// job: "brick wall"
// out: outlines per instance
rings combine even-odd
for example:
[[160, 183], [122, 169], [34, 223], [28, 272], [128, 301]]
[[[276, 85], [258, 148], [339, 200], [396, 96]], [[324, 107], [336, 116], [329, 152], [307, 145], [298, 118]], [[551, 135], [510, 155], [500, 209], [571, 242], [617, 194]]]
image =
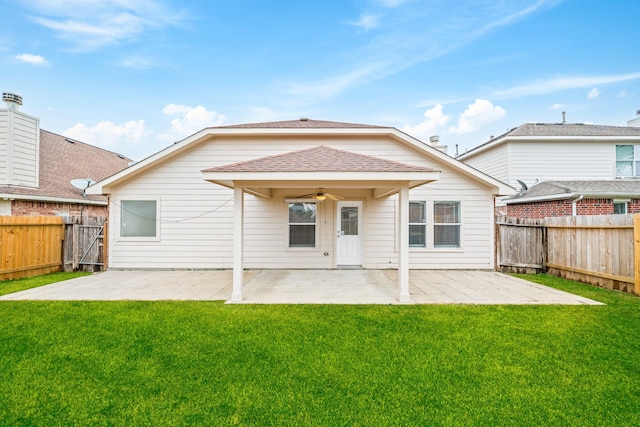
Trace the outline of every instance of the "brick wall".
[[46, 202], [22, 200], [12, 200], [11, 215], [16, 216], [22, 215], [49, 216], [56, 215], [83, 216], [108, 216], [108, 211], [106, 206], [87, 205], [78, 203], [68, 203]]
[[[572, 200], [567, 199], [565, 200], [558, 200], [532, 203], [512, 204], [507, 205], [507, 216], [511, 217], [528, 218], [539, 218], [563, 216], [568, 216], [572, 215]], [[596, 215], [613, 214], [613, 199], [584, 199], [577, 202], [576, 209], [578, 215]], [[640, 213], [640, 199], [633, 199], [627, 205], [627, 211], [629, 214]]]

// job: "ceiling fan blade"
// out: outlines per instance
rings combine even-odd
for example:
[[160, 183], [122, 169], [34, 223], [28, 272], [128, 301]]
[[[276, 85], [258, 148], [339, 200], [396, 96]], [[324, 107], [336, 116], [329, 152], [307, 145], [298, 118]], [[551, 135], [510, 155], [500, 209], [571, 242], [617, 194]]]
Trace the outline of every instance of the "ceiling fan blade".
[[315, 191], [314, 193], [310, 193], [303, 195], [299, 196], [295, 196], [296, 199], [302, 199], [315, 197], [317, 193]]
[[336, 195], [328, 193], [323, 193], [330, 199], [336, 201], [344, 200], [344, 197], [343, 197]]

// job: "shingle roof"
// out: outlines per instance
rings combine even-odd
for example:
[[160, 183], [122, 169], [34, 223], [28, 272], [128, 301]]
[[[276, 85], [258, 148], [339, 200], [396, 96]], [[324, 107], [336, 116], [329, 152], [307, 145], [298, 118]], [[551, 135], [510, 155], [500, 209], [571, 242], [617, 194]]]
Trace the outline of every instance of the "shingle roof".
[[591, 180], [569, 181], [547, 181], [541, 182], [531, 187], [511, 200], [537, 198], [548, 196], [556, 196], [566, 194], [568, 197], [573, 194], [583, 194], [592, 196], [603, 195], [636, 195], [640, 196], [640, 180], [630, 179], [620, 179], [616, 180]]
[[321, 120], [303, 119], [294, 120], [269, 122], [240, 124], [214, 127], [217, 129], [235, 129], [244, 128], [248, 129], [259, 128], [281, 129], [294, 128], [374, 128], [387, 128], [384, 126], [380, 126], [363, 124], [359, 124]]
[[359, 154], [324, 146], [318, 146], [312, 148], [225, 165], [204, 170], [203, 172], [434, 172], [434, 169], [397, 162], [366, 155]]
[[70, 182], [72, 179], [89, 178], [95, 181], [101, 180], [127, 167], [131, 159], [117, 154], [79, 141], [71, 140], [59, 135], [41, 129], [40, 138], [39, 180], [39, 188], [34, 188], [11, 186], [0, 186], [0, 193], [33, 196], [42, 196], [59, 198], [98, 201], [107, 201], [106, 196], [89, 195], [85, 199], [82, 195], [83, 191], [72, 186]]
[[502, 136], [597, 136], [640, 136], [640, 127], [616, 126], [611, 126], [601, 125], [561, 123], [557, 124], [545, 123], [527, 123], [516, 128]]

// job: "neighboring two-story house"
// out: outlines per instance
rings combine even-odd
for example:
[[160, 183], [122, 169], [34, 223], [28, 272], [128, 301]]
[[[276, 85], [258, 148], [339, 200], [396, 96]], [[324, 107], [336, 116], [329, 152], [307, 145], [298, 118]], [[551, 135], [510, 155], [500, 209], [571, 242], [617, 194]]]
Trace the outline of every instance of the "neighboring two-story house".
[[500, 212], [508, 216], [538, 218], [550, 216], [608, 214], [640, 212], [640, 119], [630, 120], [628, 126], [613, 126], [561, 123], [527, 123], [458, 156], [461, 161], [521, 190], [517, 196], [499, 200]]
[[0, 215], [59, 215], [106, 216], [108, 202], [106, 196], [94, 195], [86, 195], [83, 189], [94, 181], [98, 181], [126, 168], [131, 160], [125, 156], [68, 138], [40, 129], [39, 119], [21, 112], [22, 97], [11, 93], [3, 93], [3, 100], [6, 104], [6, 108], [0, 108]]

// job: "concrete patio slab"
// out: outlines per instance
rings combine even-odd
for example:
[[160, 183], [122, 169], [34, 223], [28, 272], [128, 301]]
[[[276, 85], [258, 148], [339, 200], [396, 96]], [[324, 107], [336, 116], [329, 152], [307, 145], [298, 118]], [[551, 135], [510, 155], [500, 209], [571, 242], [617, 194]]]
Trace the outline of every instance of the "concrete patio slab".
[[[231, 295], [232, 271], [122, 271], [108, 271], [1, 296], [1, 300], [229, 300]], [[397, 297], [397, 270], [252, 270], [245, 272], [244, 304], [399, 304]], [[411, 270], [410, 275], [411, 304], [558, 304], [575, 305], [588, 304], [597, 305], [601, 303], [500, 273], [487, 271]]]

